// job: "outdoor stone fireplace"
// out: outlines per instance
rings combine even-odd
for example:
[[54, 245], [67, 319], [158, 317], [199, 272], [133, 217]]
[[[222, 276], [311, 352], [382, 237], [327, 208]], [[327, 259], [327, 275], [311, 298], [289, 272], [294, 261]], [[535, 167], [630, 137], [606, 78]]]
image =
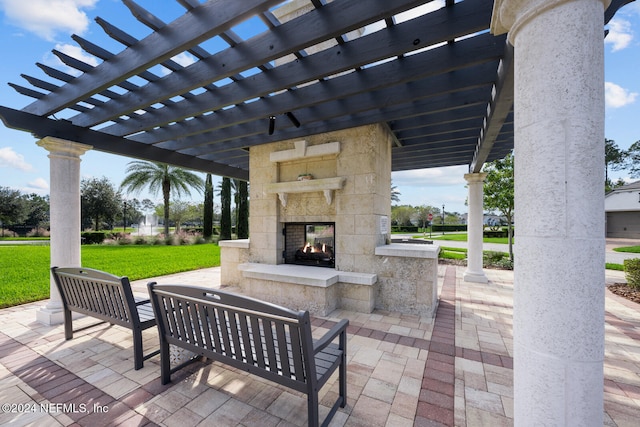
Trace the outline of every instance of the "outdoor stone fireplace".
[[370, 313], [375, 308], [432, 317], [437, 304], [437, 245], [390, 244], [391, 135], [382, 125], [372, 125], [326, 134], [309, 136], [304, 140], [285, 141], [250, 147], [250, 240], [221, 241], [222, 284], [239, 286], [243, 292], [258, 298], [298, 309], [308, 309], [316, 314], [325, 315], [338, 308]]

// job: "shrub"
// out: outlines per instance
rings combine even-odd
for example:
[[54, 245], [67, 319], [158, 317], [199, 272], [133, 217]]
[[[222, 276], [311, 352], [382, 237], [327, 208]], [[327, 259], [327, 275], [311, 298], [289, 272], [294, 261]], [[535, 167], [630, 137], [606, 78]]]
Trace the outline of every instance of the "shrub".
[[[487, 230], [483, 230], [483, 237], [488, 238], [507, 238], [508, 236], [508, 230], [507, 228], [503, 228], [498, 230], [491, 229]], [[511, 232], [513, 238], [515, 235], [515, 230], [512, 228]]]
[[633, 259], [628, 259], [624, 260], [624, 266], [625, 276], [629, 287], [636, 289], [640, 289], [640, 258], [635, 258]]
[[486, 230], [484, 231], [483, 232], [483, 237], [488, 238], [504, 238], [508, 237], [507, 232], [507, 230], [500, 230], [496, 231], [490, 230]]
[[392, 232], [408, 232], [417, 233], [419, 228], [418, 226], [392, 226], [391, 229]]
[[497, 268], [512, 270], [513, 268], [513, 262], [509, 258], [508, 254], [502, 252], [492, 251], [485, 251], [483, 254], [483, 267], [488, 268], [492, 267]]
[[505, 257], [504, 253], [495, 251], [487, 251], [483, 253], [483, 264], [486, 266], [493, 265], [500, 261]]
[[148, 244], [147, 240], [145, 236], [137, 236], [133, 239], [133, 243], [136, 245], [143, 245]]
[[504, 257], [504, 258], [496, 262], [494, 265], [496, 267], [508, 270], [513, 270], [513, 263], [508, 257]]
[[128, 245], [132, 244], [132, 241], [130, 237], [128, 236], [123, 236], [118, 239], [117, 240], [118, 245]]
[[26, 235], [28, 237], [49, 237], [50, 235], [49, 231], [47, 229], [43, 228], [39, 228], [30, 230]]
[[82, 242], [85, 244], [99, 244], [103, 243], [106, 237], [107, 237], [105, 232], [83, 232], [82, 234], [81, 232]]

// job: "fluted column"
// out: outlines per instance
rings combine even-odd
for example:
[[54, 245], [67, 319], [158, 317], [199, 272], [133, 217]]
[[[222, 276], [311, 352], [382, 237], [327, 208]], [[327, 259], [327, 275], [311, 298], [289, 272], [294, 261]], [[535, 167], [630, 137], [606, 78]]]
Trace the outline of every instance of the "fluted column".
[[603, 16], [608, 0], [496, 0], [491, 28], [494, 33], [509, 31], [509, 41], [514, 45], [515, 113], [515, 208], [518, 251], [515, 258], [514, 304], [514, 425], [603, 426], [604, 290], [604, 199], [602, 171], [604, 160], [604, 69]]
[[[45, 137], [36, 143], [50, 152], [48, 156], [50, 160], [50, 219], [51, 235], [50, 242], [51, 266], [81, 266], [80, 246], [81, 220], [80, 197], [80, 156], [93, 147], [52, 137]], [[37, 312], [37, 320], [44, 324], [51, 325], [63, 322], [61, 299], [52, 277], [50, 277], [50, 292], [51, 296], [48, 304]]]
[[489, 282], [483, 270], [483, 218], [484, 214], [483, 203], [483, 184], [486, 177], [486, 173], [473, 173], [469, 174], [465, 174], [464, 177], [468, 184], [468, 203], [469, 209], [467, 225], [468, 229], [468, 236], [467, 241], [468, 245], [467, 262], [467, 268], [463, 277], [465, 281], [484, 283]]

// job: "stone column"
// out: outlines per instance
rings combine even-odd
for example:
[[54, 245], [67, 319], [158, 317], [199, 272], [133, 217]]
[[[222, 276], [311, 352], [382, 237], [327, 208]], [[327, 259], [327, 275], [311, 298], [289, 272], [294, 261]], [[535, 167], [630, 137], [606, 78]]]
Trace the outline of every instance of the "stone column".
[[509, 31], [509, 41], [515, 46], [515, 204], [518, 251], [515, 260], [514, 303], [514, 419], [516, 426], [530, 425], [603, 426], [604, 293], [605, 271], [603, 166], [604, 160], [604, 72], [603, 14], [609, 0], [496, 0], [491, 28], [494, 33]]
[[468, 203], [469, 207], [468, 220], [468, 243], [467, 268], [463, 277], [465, 281], [483, 283], [487, 283], [488, 281], [483, 269], [483, 184], [487, 173], [471, 173], [463, 175], [468, 184]]
[[[36, 143], [49, 151], [50, 165], [50, 215], [51, 237], [50, 242], [51, 266], [81, 266], [80, 245], [81, 220], [80, 199], [80, 156], [93, 147], [52, 137], [45, 137]], [[53, 325], [63, 322], [62, 306], [61, 299], [52, 277], [50, 277], [50, 299], [47, 305], [36, 313], [36, 317], [38, 321], [47, 325]]]

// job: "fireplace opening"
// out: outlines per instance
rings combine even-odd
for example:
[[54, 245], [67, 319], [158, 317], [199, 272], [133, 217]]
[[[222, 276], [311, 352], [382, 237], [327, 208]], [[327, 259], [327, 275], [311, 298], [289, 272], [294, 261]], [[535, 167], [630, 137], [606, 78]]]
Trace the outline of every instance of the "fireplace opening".
[[284, 262], [288, 264], [293, 264], [335, 268], [335, 254], [334, 250], [335, 242], [335, 223], [286, 223], [284, 227], [285, 245], [285, 249], [283, 253]]

